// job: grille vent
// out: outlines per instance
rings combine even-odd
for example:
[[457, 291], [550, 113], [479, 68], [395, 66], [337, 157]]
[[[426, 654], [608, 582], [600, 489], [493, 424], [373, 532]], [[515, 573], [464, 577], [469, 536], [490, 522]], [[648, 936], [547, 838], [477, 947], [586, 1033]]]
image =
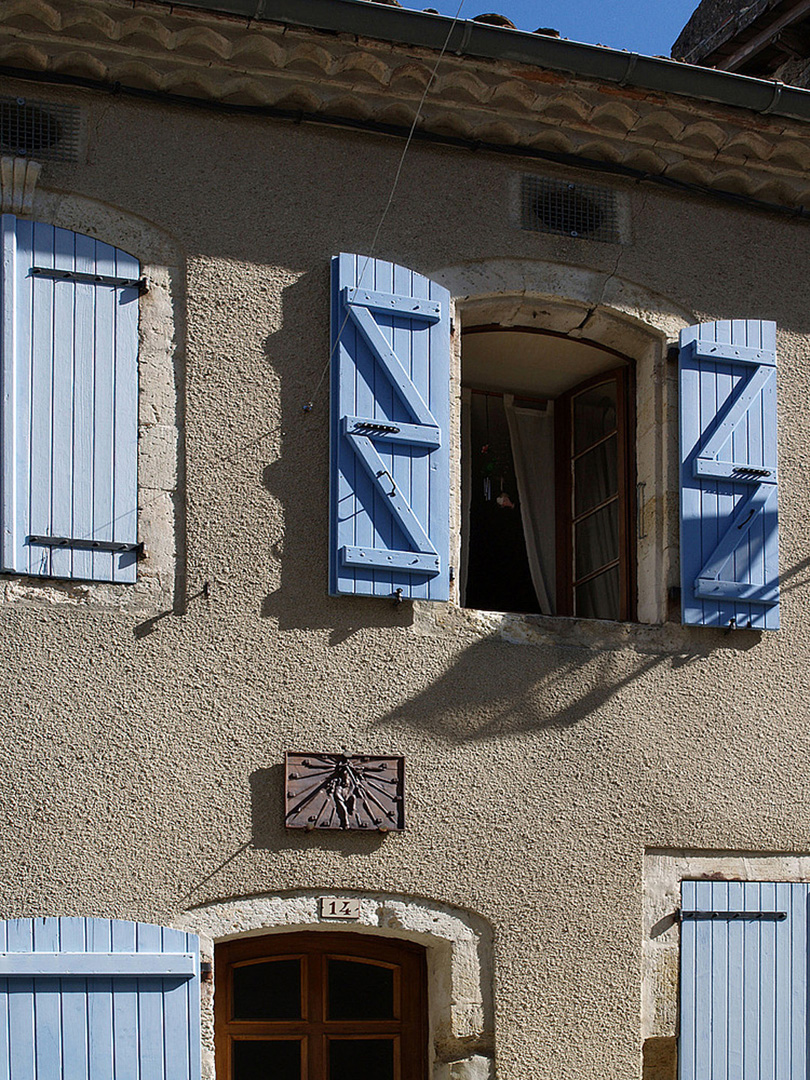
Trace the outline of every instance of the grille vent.
[[31, 157], [41, 161], [77, 161], [79, 145], [80, 114], [79, 107], [32, 101], [24, 98], [0, 98], [0, 153], [8, 155]]
[[524, 175], [522, 179], [521, 200], [521, 225], [523, 229], [612, 243], [620, 242], [615, 191], [608, 189], [553, 179]]

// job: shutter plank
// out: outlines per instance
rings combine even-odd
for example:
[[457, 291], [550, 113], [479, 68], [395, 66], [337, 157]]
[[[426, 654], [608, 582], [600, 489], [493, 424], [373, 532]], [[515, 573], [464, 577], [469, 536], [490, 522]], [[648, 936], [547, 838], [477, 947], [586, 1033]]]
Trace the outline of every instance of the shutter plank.
[[[70, 536], [84, 538], [93, 537], [94, 449], [94, 435], [95, 427], [93, 413], [96, 392], [95, 379], [95, 320], [96, 286], [81, 282], [66, 282], [67, 287], [74, 292], [75, 318], [75, 357], [73, 456], [73, 520]], [[75, 270], [85, 273], [93, 273], [95, 266], [95, 242], [92, 238], [76, 234]], [[88, 550], [73, 549], [72, 555], [73, 577], [92, 580], [94, 553]]]
[[[135, 978], [126, 976], [113, 979], [113, 1055], [115, 1080], [138, 1080], [138, 1054], [137, 1050], [138, 1028], [138, 984]], [[112, 924], [112, 951], [130, 953], [136, 949], [136, 929], [135, 924], [113, 919]]]
[[[402, 456], [400, 469], [403, 480], [402, 487], [416, 521], [420, 523], [426, 538], [420, 549], [427, 552], [437, 550], [429, 538], [431, 522], [429, 499], [431, 456], [413, 444], [407, 454]], [[411, 332], [412, 325], [408, 319], [401, 318], [395, 321], [397, 328], [395, 342], [398, 355], [408, 358], [407, 375], [419, 399], [425, 402], [426, 414], [432, 424], [437, 423], [430, 410], [430, 341], [427, 333], [415, 334]], [[425, 278], [403, 267], [394, 267], [394, 292], [421, 299], [429, 300], [429, 281]], [[393, 587], [409, 591], [412, 599], [428, 599], [430, 578], [413, 579], [406, 573], [392, 577]]]
[[[35, 279], [32, 284], [33, 300], [31, 319], [31, 344], [30, 367], [31, 372], [30, 473], [29, 517], [32, 532], [52, 533], [51, 500], [52, 496], [53, 430], [53, 342], [54, 335], [53, 304], [54, 283], [45, 279]], [[37, 222], [33, 234], [33, 264], [52, 267], [54, 260], [54, 228]], [[49, 576], [51, 572], [51, 554], [49, 549], [31, 546], [29, 568], [32, 573]]]
[[[97, 286], [92, 288], [95, 306], [94, 317], [94, 394], [92, 414], [93, 424], [93, 478], [92, 535], [95, 539], [109, 541], [113, 539], [113, 504], [115, 363], [117, 290], [109, 286]], [[108, 276], [116, 276], [115, 249], [96, 240], [94, 247], [94, 272]], [[114, 580], [113, 567], [113, 553], [96, 551], [91, 553], [93, 578], [99, 580]]]
[[[60, 979], [53, 977], [37, 979], [35, 987], [35, 1035], [37, 1080], [60, 1080], [62, 1052], [61, 1037], [61, 1004]], [[56, 918], [45, 918], [33, 920], [34, 953], [54, 951], [59, 948], [59, 924]]]
[[[62, 982], [61, 987], [63, 991], [61, 1005], [62, 1033], [62, 1067], [64, 1080], [88, 1080], [88, 980], [73, 980], [68, 983]], [[86, 949], [86, 922], [83, 918], [65, 917], [60, 920], [60, 946], [63, 951], [76, 954], [84, 954]]]
[[[92, 978], [87, 981], [88, 1003], [89, 1043], [88, 1080], [106, 1080], [114, 1075], [113, 1031], [113, 980], [109, 978]], [[88, 951], [106, 953], [112, 951], [112, 922], [106, 919], [86, 919], [86, 934]]]
[[[723, 980], [705, 978], [706, 988], [706, 995], [710, 1002], [711, 1032], [711, 1040], [705, 1035], [707, 1057], [710, 1069], [709, 1075], [716, 1080], [729, 1080], [727, 1047], [728, 1043], [728, 989]], [[715, 966], [720, 970], [726, 970], [728, 963], [729, 941], [729, 923], [725, 923], [724, 932], [713, 935], [710, 954], [706, 958], [701, 968], [701, 974], [705, 976], [710, 965]], [[715, 889], [711, 882], [711, 906], [714, 911], [730, 911], [728, 891], [724, 889]], [[712, 937], [710, 925], [707, 923], [707, 940]]]
[[[163, 1080], [164, 1050], [163, 998], [164, 989], [162, 984], [153, 980], [141, 980], [137, 982], [138, 1002], [138, 1072], [140, 1080]], [[162, 933], [160, 927], [141, 924], [137, 927], [137, 951], [153, 953], [162, 951]]]
[[[788, 910], [790, 919], [791, 941], [790, 951], [791, 995], [790, 1017], [807, 1017], [808, 980], [810, 976], [808, 969], [808, 951], [810, 944], [808, 937], [808, 904], [810, 900], [810, 890], [804, 885], [792, 884], [790, 888], [791, 906]], [[797, 1074], [806, 1061], [809, 1049], [807, 1023], [795, 1022], [790, 1024], [790, 1058], [784, 1071], [791, 1077]]]
[[165, 1028], [165, 1068], [166, 1080], [173, 1080], [174, 1076], [198, 1078], [201, 1070], [200, 1049], [200, 1005], [199, 952], [197, 940], [194, 936], [174, 929], [163, 928], [164, 949], [175, 951], [193, 951], [195, 955], [195, 978], [183, 984], [171, 985], [164, 994]]
[[683, 621], [687, 624], [778, 629], [778, 549], [776, 479], [775, 325], [755, 320], [735, 320], [703, 324], [681, 332], [681, 554]]
[[[355, 255], [341, 255], [333, 261], [332, 481], [331, 485], [330, 592], [389, 597], [398, 593], [411, 598], [446, 599], [449, 593], [449, 455], [446, 436], [449, 423], [449, 296], [445, 290], [409, 269]], [[360, 426], [364, 422], [396, 426], [400, 430], [390, 435]]]
[[[731, 1078], [741, 1077], [743, 1072], [744, 992], [743, 937], [746, 930], [746, 924], [742, 922], [733, 922], [728, 924], [727, 937], [727, 962], [728, 978], [725, 982], [725, 996], [727, 1000], [728, 1016], [726, 1027], [726, 1041], [728, 1065], [728, 1073]], [[746, 910], [743, 883], [730, 883], [727, 887], [720, 886], [715, 892], [725, 891], [727, 895], [727, 910]], [[718, 898], [709, 898], [708, 903], [713, 905], [718, 902]], [[718, 1054], [723, 1055], [723, 1046], [718, 1045]], [[722, 986], [724, 980], [718, 979]]]
[[[9, 1034], [10, 1029], [9, 1014], [9, 987], [8, 980], [0, 977], [0, 1077], [6, 1078], [10, 1076], [10, 1057]], [[8, 947], [7, 924], [4, 920], [0, 920], [0, 949], [6, 951]]]
[[[34, 981], [30, 979], [18, 980], [9, 989], [9, 1031], [11, 1080], [35, 1080], [35, 1027], [34, 1004]], [[32, 922], [26, 918], [7, 922], [9, 951], [32, 952], [33, 948]]]
[[[350, 454], [354, 467], [354, 506], [355, 524], [354, 533], [356, 546], [367, 549], [376, 547], [377, 533], [376, 522], [380, 512], [380, 497], [368, 471], [354, 454]], [[350, 322], [355, 330], [355, 373], [354, 392], [355, 410], [359, 415], [376, 419], [382, 418], [378, 403], [377, 371], [371, 351], [365, 345], [360, 325], [349, 310]], [[353, 276], [359, 286], [373, 289], [377, 288], [376, 263], [354, 256]], [[354, 571], [355, 590], [373, 594], [378, 580], [376, 572], [358, 569]]]
[[0, 352], [0, 499], [0, 569], [13, 569], [15, 549], [14, 524], [16, 520], [16, 474], [15, 470], [16, 436], [14, 366], [8, 360], [16, 354], [16, 327], [15, 312], [16, 290], [16, 221], [12, 215], [1, 215], [0, 220], [0, 241], [2, 245], [2, 257], [0, 261], [0, 333], [2, 337]]
[[[53, 424], [53, 461], [52, 516], [50, 529], [42, 531], [58, 536], [71, 536], [73, 527], [72, 512], [72, 494], [74, 485], [72, 444], [74, 407], [73, 394], [75, 357], [74, 352], [74, 289], [66, 283], [60, 283], [58, 287], [52, 283], [54, 299], [54, 325], [62, 330], [54, 335], [54, 386], [53, 390], [54, 418], [60, 417], [64, 422]], [[54, 266], [67, 271], [75, 269], [75, 234], [67, 230], [57, 228], [55, 239]], [[50, 548], [51, 571], [55, 577], [70, 577], [72, 573], [72, 552], [68, 549]], [[38, 289], [43, 283], [38, 278], [34, 287]], [[37, 534], [32, 522], [31, 533]]]
[[3, 374], [4, 396], [2, 417], [3, 435], [3, 569], [29, 574], [29, 553], [25, 541], [28, 516], [28, 495], [30, 488], [30, 374], [32, 283], [28, 275], [33, 252], [33, 223], [19, 222], [11, 215], [3, 215], [4, 272], [3, 289]]

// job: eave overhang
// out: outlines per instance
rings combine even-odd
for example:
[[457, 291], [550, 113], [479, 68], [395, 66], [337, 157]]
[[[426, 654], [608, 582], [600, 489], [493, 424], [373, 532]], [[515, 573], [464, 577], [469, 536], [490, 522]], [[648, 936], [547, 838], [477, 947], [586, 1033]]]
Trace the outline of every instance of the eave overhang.
[[716, 71], [469, 22], [453, 24], [453, 20], [357, 0], [260, 0], [209, 0], [181, 6], [154, 0], [7, 0], [0, 8], [0, 72], [47, 81], [72, 81], [102, 90], [126, 91], [167, 102], [191, 103], [377, 130], [384, 134], [407, 133], [427, 87], [418, 133], [436, 142], [556, 159], [565, 164], [588, 161], [637, 176], [719, 190], [800, 212], [810, 204], [810, 147], [805, 120], [810, 118], [810, 92]]

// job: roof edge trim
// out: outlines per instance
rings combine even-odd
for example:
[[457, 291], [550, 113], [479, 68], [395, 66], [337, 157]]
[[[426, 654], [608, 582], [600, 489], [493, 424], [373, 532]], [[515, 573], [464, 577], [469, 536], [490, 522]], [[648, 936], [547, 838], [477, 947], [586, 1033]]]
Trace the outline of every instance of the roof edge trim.
[[[363, 0], [188, 0], [184, 5], [168, 0], [151, 0], [164, 6], [181, 7], [335, 33], [341, 33], [434, 50], [445, 48], [448, 54], [520, 63], [661, 93], [668, 93], [800, 120], [810, 120], [810, 91], [763, 80], [660, 58], [488, 25], [469, 20], [454, 21], [451, 17], [398, 8]], [[781, 92], [776, 103], [774, 87], [779, 85]]]

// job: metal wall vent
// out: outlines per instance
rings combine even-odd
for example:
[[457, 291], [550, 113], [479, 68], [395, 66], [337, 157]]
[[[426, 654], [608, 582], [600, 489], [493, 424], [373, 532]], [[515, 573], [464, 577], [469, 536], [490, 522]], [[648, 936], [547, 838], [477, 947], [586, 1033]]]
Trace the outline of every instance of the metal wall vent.
[[613, 243], [620, 242], [615, 192], [609, 189], [579, 184], [567, 181], [524, 175], [522, 179], [521, 200], [521, 225], [523, 229]]
[[24, 98], [0, 98], [0, 154], [31, 157], [41, 161], [77, 161], [79, 147], [80, 109], [74, 106], [32, 101]]

